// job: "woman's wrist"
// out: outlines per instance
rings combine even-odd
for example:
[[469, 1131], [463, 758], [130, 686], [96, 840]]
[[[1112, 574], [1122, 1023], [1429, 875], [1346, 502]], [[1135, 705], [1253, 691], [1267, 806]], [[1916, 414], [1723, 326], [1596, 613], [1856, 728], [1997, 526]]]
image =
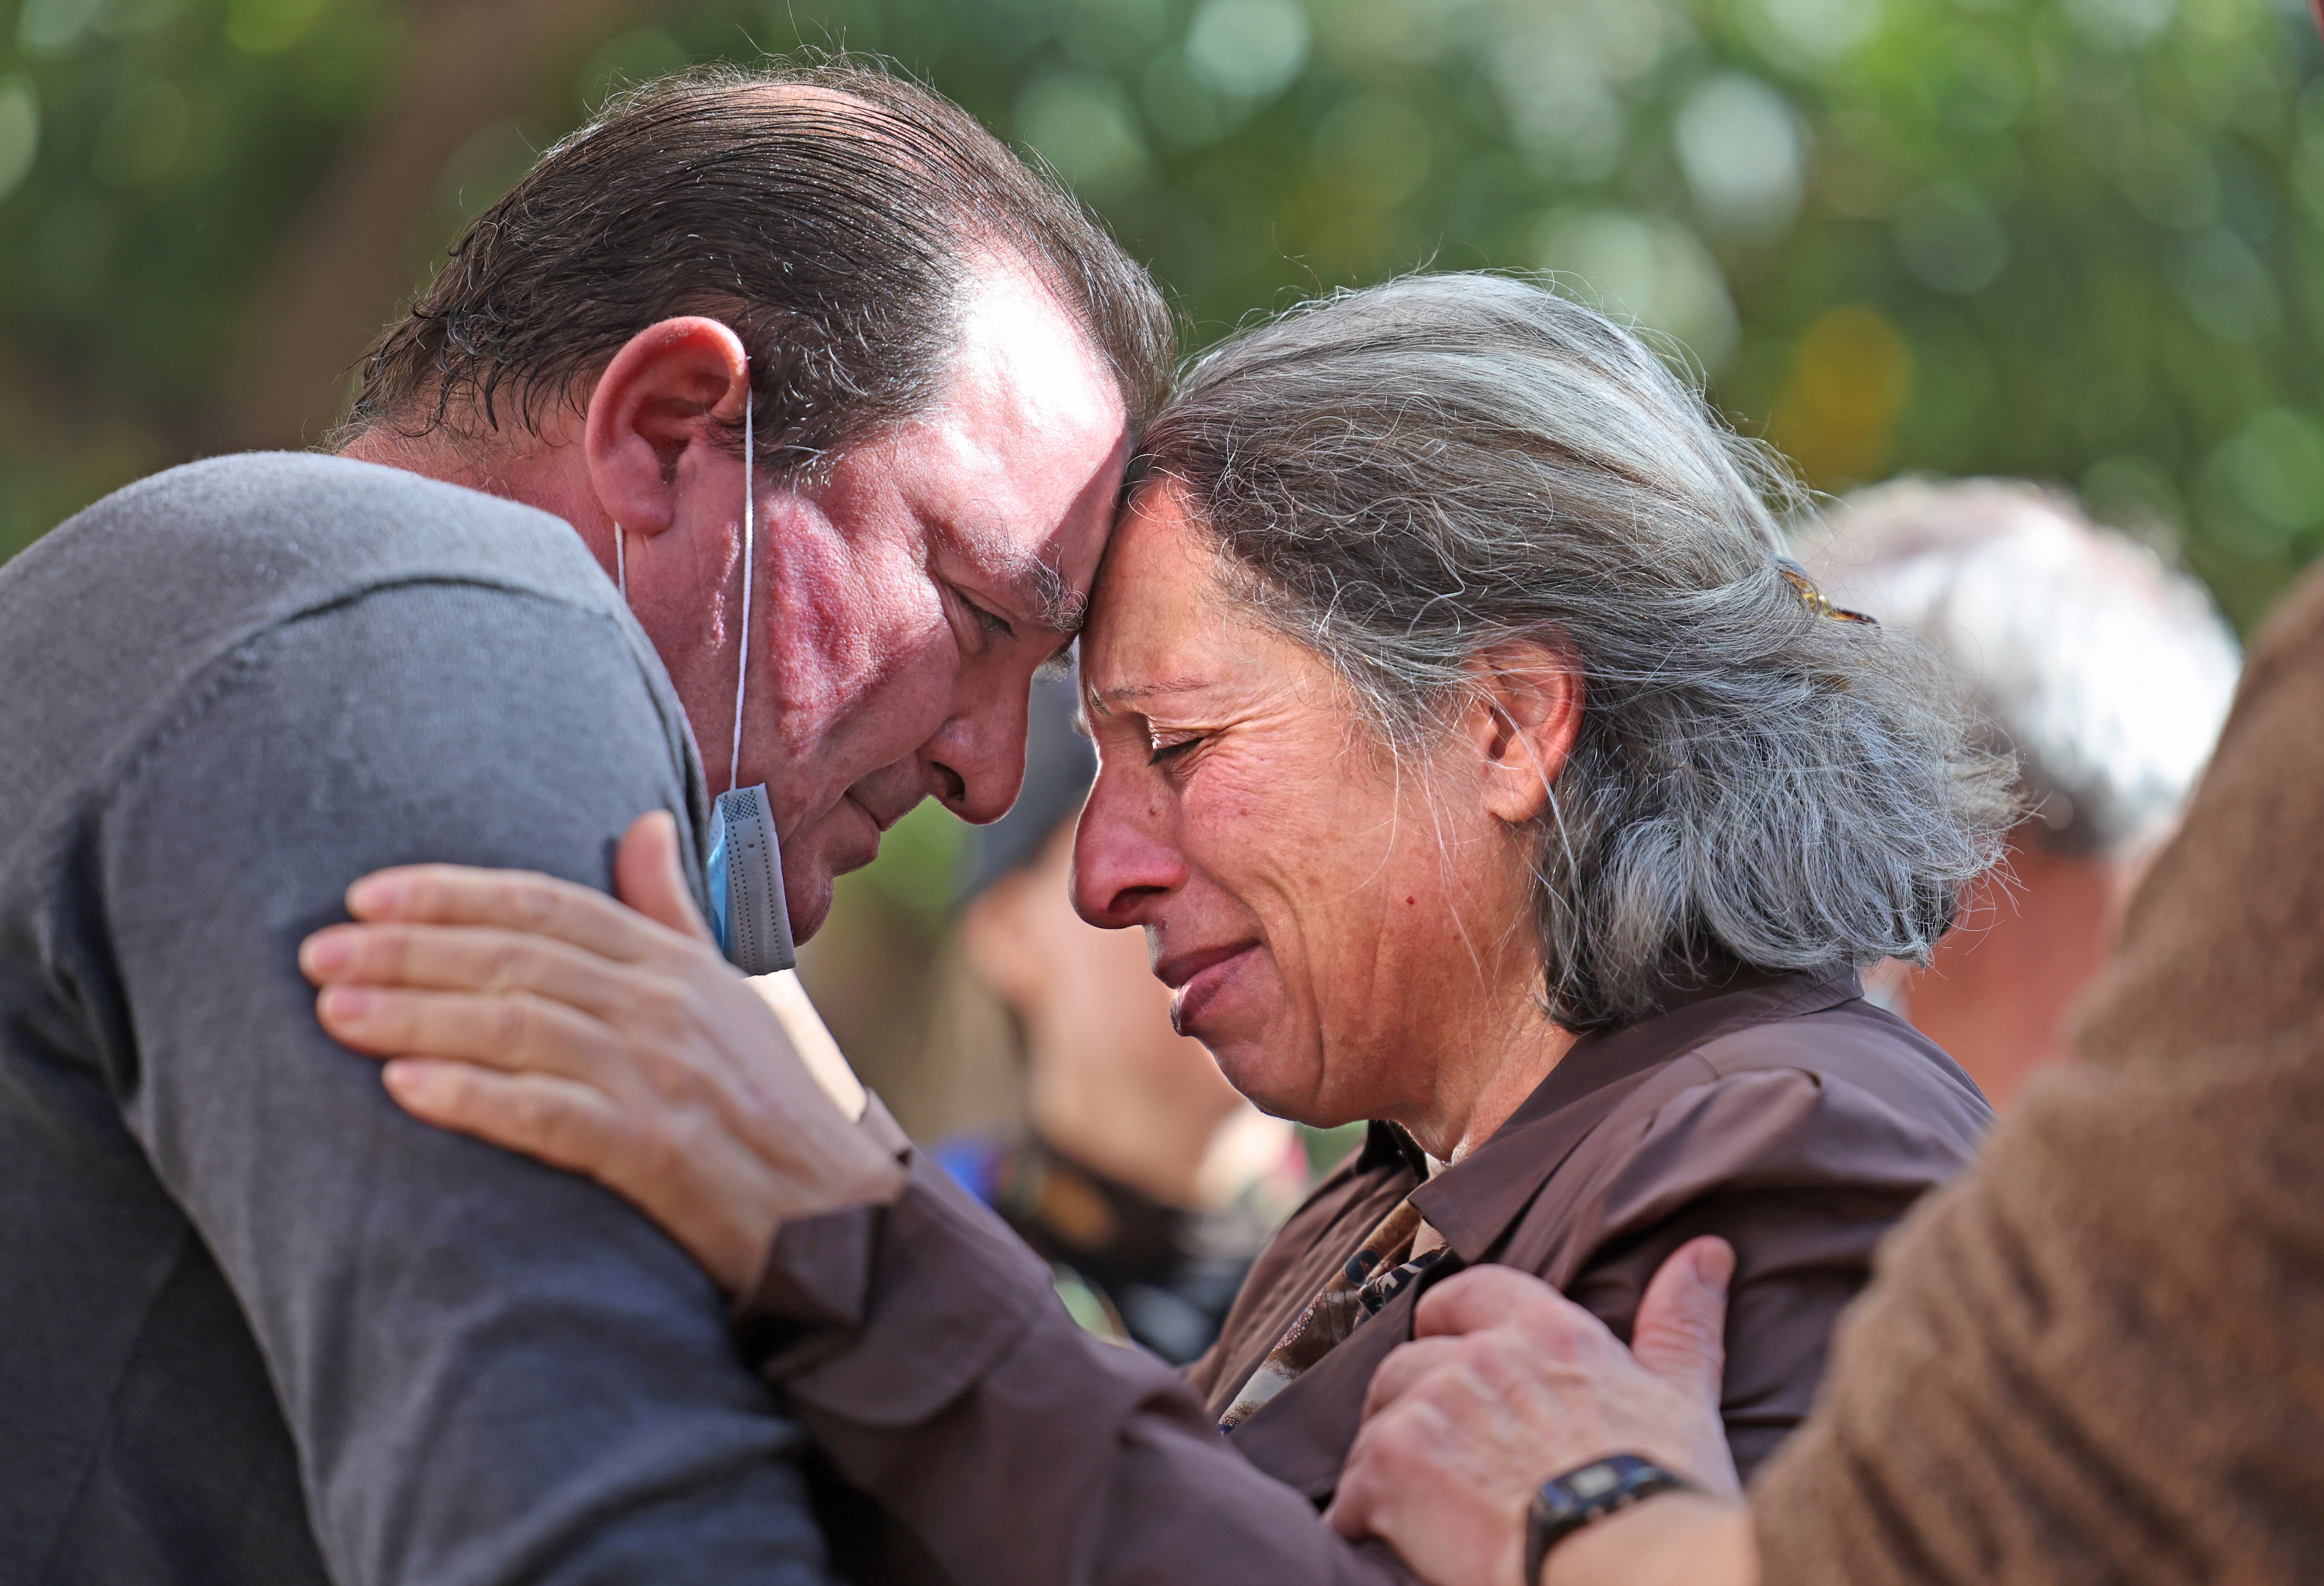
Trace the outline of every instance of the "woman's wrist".
[[1740, 1500], [1691, 1490], [1668, 1492], [1645, 1499], [1572, 1533], [1550, 1550], [1539, 1581], [1526, 1586], [1758, 1586], [1758, 1562], [1748, 1506]]

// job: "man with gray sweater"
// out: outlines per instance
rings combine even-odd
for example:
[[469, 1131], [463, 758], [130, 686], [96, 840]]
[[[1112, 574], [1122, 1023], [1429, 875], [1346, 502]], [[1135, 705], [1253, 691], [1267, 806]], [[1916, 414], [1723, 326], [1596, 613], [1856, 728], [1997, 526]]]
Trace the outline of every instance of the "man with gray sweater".
[[1129, 442], [1167, 376], [1169, 325], [1150, 282], [1081, 211], [949, 104], [876, 74], [827, 69], [656, 84], [560, 145], [466, 235], [437, 281], [375, 349], [338, 455], [226, 457], [153, 477], [88, 509], [0, 573], [0, 1582], [724, 1582], [822, 1580], [828, 1565], [804, 1500], [798, 1433], [734, 1361], [714, 1291], [678, 1247], [597, 1185], [410, 1120], [318, 1029], [295, 950], [364, 872], [416, 859], [537, 869], [604, 887], [615, 840], [640, 813], [669, 809], [697, 862], [708, 857], [713, 797], [761, 783], [780, 847], [779, 920], [810, 934], [839, 872], [869, 861], [883, 829], [929, 793], [973, 821], [1005, 811], [1021, 777], [1028, 680], [1070, 637], [1104, 539]]

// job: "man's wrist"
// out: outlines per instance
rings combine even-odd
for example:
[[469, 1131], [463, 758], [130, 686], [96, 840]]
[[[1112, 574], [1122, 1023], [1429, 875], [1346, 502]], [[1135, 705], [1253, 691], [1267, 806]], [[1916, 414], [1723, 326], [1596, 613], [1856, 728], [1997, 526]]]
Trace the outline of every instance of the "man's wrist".
[[1748, 1508], [1741, 1500], [1691, 1489], [1667, 1491], [1642, 1500], [1572, 1533], [1551, 1548], [1538, 1580], [1525, 1586], [1758, 1586], [1757, 1556]]
[[1523, 1575], [1527, 1581], [1538, 1581], [1547, 1551], [1566, 1536], [1648, 1498], [1672, 1491], [1693, 1489], [1693, 1483], [1637, 1453], [1618, 1453], [1595, 1460], [1544, 1482], [1530, 1500], [1526, 1520], [1526, 1543]]

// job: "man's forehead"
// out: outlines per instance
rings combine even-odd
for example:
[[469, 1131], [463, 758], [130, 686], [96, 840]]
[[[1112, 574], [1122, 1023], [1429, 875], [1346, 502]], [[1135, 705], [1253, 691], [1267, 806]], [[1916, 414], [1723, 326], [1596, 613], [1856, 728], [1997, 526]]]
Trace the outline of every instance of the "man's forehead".
[[986, 252], [973, 260], [960, 300], [950, 395], [982, 400], [1020, 420], [1060, 412], [1126, 423], [1122, 395], [1103, 351], [1084, 322], [1031, 263], [1014, 254]]

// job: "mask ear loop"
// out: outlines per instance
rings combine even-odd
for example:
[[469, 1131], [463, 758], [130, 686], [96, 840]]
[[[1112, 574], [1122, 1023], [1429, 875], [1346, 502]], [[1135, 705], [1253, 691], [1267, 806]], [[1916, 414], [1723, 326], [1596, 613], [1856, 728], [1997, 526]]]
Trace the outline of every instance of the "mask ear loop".
[[751, 625], [755, 518], [752, 485], [755, 458], [752, 393], [750, 387], [746, 360], [745, 458], [745, 491], [743, 529], [743, 571], [741, 635], [738, 648], [740, 654], [730, 766], [729, 791], [733, 791], [739, 784], [739, 761], [747, 681]]
[[628, 602], [625, 558], [625, 532], [619, 523], [615, 521], [617, 586], [625, 605]]

